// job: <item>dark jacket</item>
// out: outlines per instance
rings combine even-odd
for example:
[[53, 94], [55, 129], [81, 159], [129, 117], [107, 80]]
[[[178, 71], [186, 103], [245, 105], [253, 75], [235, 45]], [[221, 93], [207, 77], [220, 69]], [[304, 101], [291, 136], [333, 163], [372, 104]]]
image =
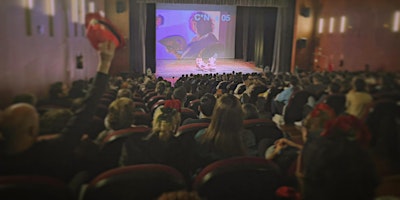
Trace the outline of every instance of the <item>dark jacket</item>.
[[41, 141], [36, 143], [29, 149], [17, 155], [8, 156], [0, 155], [0, 175], [19, 175], [23, 174], [32, 175], [45, 175], [55, 177], [63, 180], [68, 181], [79, 171], [83, 168], [76, 159], [76, 148], [80, 143], [82, 135], [88, 130], [90, 124], [89, 122], [95, 110], [98, 101], [104, 92], [108, 81], [108, 75], [101, 73], [97, 73], [93, 84], [82, 104], [71, 119], [61, 133], [61, 136], [55, 139]]

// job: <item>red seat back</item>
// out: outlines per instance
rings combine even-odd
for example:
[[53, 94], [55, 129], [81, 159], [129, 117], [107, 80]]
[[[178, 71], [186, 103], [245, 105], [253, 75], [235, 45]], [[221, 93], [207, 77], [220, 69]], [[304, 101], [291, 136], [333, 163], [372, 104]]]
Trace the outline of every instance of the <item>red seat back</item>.
[[189, 108], [184, 108], [186, 107], [182, 108], [180, 114], [181, 112], [181, 125], [182, 123], [185, 119], [186, 119], [190, 118], [195, 119], [199, 118], [198, 117], [195, 111]]
[[0, 199], [27, 200], [41, 199], [42, 200], [68, 200], [73, 199], [73, 195], [71, 190], [67, 186], [64, 182], [54, 178], [45, 176], [25, 175], [15, 175], [11, 176], [0, 176]]
[[155, 199], [163, 193], [166, 192], [185, 189], [186, 185], [183, 177], [181, 173], [175, 169], [166, 165], [156, 164], [141, 164], [122, 167], [111, 169], [100, 174], [90, 182], [83, 195], [83, 200], [107, 200], [111, 199], [115, 200], [130, 199]]
[[146, 126], [139, 126], [135, 127], [132, 127], [115, 131], [108, 135], [102, 142], [102, 146], [100, 150], [99, 159], [100, 159], [99, 164], [99, 170], [101, 171], [113, 168], [118, 166], [118, 164], [124, 142], [126, 141], [128, 137], [136, 137], [141, 138], [145, 136], [151, 132], [151, 128]]
[[281, 184], [281, 177], [279, 169], [273, 162], [259, 157], [235, 157], [214, 162], [205, 167], [197, 176], [194, 182], [193, 187], [199, 194], [202, 198], [210, 200], [223, 199], [250, 199], [255, 200], [260, 199], [275, 199], [275, 191]]
[[283, 137], [283, 133], [273, 121], [268, 119], [263, 119], [259, 118], [261, 119], [252, 119], [244, 120], [243, 122], [244, 128], [251, 131], [254, 135], [256, 140], [256, 144], [258, 148], [258, 155], [260, 156], [264, 156], [264, 154], [267, 148], [272, 145], [275, 141], [276, 140]]

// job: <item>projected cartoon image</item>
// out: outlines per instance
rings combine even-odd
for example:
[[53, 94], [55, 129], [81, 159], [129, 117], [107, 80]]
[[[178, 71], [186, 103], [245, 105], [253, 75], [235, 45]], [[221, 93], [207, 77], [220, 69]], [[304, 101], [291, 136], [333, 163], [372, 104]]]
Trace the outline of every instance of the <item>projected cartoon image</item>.
[[200, 64], [196, 66], [210, 66], [210, 60], [212, 65], [214, 65], [217, 58], [233, 58], [233, 49], [231, 48], [227, 49], [227, 43], [233, 43], [234, 37], [234, 24], [228, 24], [231, 20], [231, 15], [225, 11], [207, 11], [185, 10], [164, 10], [160, 9], [156, 11], [156, 16], [163, 16], [163, 25], [156, 28], [156, 60], [164, 59], [169, 60], [174, 59], [178, 60], [183, 59], [189, 59], [196, 60], [196, 63], [205, 63], [204, 65]]

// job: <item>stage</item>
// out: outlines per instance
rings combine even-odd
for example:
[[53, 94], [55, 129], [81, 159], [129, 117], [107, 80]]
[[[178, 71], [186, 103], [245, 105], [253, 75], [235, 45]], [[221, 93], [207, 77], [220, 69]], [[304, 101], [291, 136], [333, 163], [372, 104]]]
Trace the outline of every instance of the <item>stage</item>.
[[263, 69], [257, 67], [251, 62], [246, 62], [242, 60], [236, 59], [216, 59], [215, 66], [210, 69], [206, 68], [202, 69], [196, 66], [196, 60], [156, 60], [156, 77], [162, 77], [166, 79], [175, 79], [187, 74], [213, 74], [232, 73], [233, 71], [238, 72], [245, 73], [262, 72]]

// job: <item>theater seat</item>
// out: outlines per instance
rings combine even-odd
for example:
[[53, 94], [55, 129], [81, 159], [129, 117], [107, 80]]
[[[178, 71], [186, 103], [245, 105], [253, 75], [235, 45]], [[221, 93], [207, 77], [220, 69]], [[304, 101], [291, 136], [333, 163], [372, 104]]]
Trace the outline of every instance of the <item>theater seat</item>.
[[190, 118], [195, 119], [199, 118], [198, 117], [195, 111], [189, 108], [184, 108], [186, 107], [182, 108], [180, 114], [181, 112], [181, 125], [182, 123], [185, 119], [186, 119]]
[[90, 126], [87, 132], [90, 138], [95, 139], [101, 131], [105, 130], [105, 128], [104, 119], [98, 116], [93, 116], [91, 121], [87, 122], [90, 123]]
[[274, 143], [274, 141], [284, 136], [283, 133], [276, 124], [271, 120], [267, 119], [263, 119], [259, 118], [261, 119], [252, 119], [244, 120], [243, 123], [245, 129], [250, 130], [252, 131], [255, 136], [256, 142], [256, 144], [258, 148], [258, 152], [259, 156], [264, 156], [266, 149]]
[[34, 200], [38, 199], [43, 200], [73, 200], [73, 195], [71, 191], [64, 182], [54, 178], [45, 176], [23, 175], [16, 175], [12, 176], [0, 176], [0, 200]]
[[144, 102], [143, 98], [134, 96], [135, 97], [131, 97], [131, 99], [135, 102], [139, 102], [144, 103]]
[[148, 102], [150, 98], [158, 94], [153, 90], [151, 91], [146, 91], [144, 97], [143, 98], [144, 102]]
[[152, 117], [156, 109], [160, 106], [165, 104], [165, 100], [161, 100], [159, 101], [158, 101], [154, 104], [152, 106], [150, 110], [150, 113]]
[[166, 165], [156, 164], [142, 164], [136, 165], [116, 168], [104, 172], [95, 177], [87, 186], [83, 188], [81, 200], [126, 200], [130, 199], [147, 200], [155, 199], [163, 193], [176, 190], [186, 189], [186, 185], [183, 177], [181, 173], [175, 169]]
[[156, 96], [152, 96], [146, 103], [147, 108], [150, 109], [151, 109], [154, 104], [161, 100], [165, 100], [166, 99], [166, 95], [154, 95]]
[[137, 137], [138, 139], [146, 136], [151, 130], [151, 128], [146, 126], [135, 126], [137, 127], [132, 127], [115, 131], [110, 134], [102, 141], [99, 156], [99, 169], [96, 171], [101, 171], [113, 168], [118, 166], [118, 162], [121, 154], [122, 147], [124, 143], [128, 137]]
[[178, 128], [177, 135], [179, 137], [189, 137], [194, 138], [194, 135], [200, 130], [208, 127], [210, 123], [204, 122], [206, 123], [195, 123], [183, 125]]
[[137, 125], [142, 125], [149, 126], [150, 128], [152, 122], [152, 118], [150, 114], [149, 113], [137, 111], [138, 112], [134, 112], [134, 124]]
[[196, 142], [194, 138], [194, 137], [199, 130], [209, 127], [209, 123], [194, 123], [185, 125], [179, 127], [176, 135], [177, 135], [178, 140], [182, 149], [183, 157], [186, 157], [185, 162], [182, 162], [181, 170], [184, 174], [187, 179], [190, 179], [192, 175], [198, 167], [196, 163], [197, 163], [196, 157], [195, 156], [195, 152]]
[[96, 107], [95, 113], [94, 115], [102, 119], [105, 119], [106, 115], [107, 117], [108, 111], [108, 106], [102, 104], [98, 104]]
[[134, 105], [135, 111], [139, 111], [148, 112], [149, 110], [145, 103], [141, 102], [134, 102]]
[[281, 184], [281, 177], [279, 169], [272, 161], [265, 160], [264, 158], [254, 157], [236, 157], [214, 162], [205, 167], [197, 176], [194, 182], [193, 187], [202, 198], [209, 200], [219, 200], [223, 199], [236, 200], [245, 200], [249, 199], [256, 200], [275, 199], [275, 191]]

